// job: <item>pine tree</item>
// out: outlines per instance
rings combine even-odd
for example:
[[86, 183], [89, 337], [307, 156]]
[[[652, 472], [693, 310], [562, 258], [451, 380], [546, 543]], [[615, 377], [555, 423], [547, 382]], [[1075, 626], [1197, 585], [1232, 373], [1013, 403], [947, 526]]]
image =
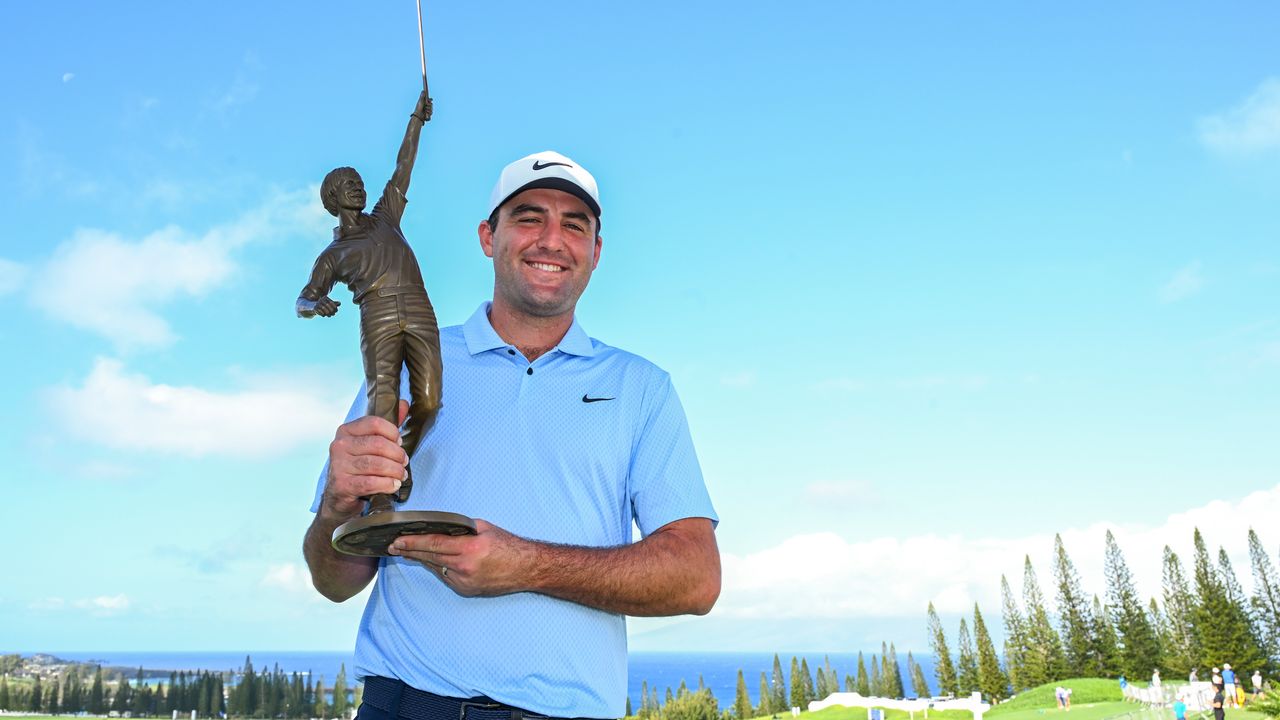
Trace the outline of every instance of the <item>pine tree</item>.
[[920, 665], [915, 662], [911, 651], [909, 651], [907, 658], [912, 685], [914, 695], [918, 698], [927, 698], [931, 696], [930, 690], [922, 669]]
[[37, 714], [41, 713], [43, 704], [43, 689], [41, 683], [41, 677], [36, 674], [32, 689], [28, 697], [28, 701], [27, 710]]
[[1267, 664], [1267, 658], [1263, 648], [1256, 614], [1250, 612], [1250, 604], [1241, 587], [1225, 549], [1219, 548], [1219, 571], [1227, 597], [1236, 621], [1234, 628], [1235, 643], [1238, 648], [1237, 653], [1231, 656], [1235, 658], [1240, 669], [1249, 668], [1260, 668]]
[[193, 684], [194, 698], [194, 704], [197, 716], [206, 718], [213, 717], [214, 713], [212, 706], [212, 683], [207, 672], [201, 671], [198, 676], [197, 681]]
[[958, 636], [958, 671], [957, 680], [960, 696], [967, 696], [974, 692], [979, 690], [979, 680], [977, 659], [975, 655], [966, 619], [961, 617]]
[[870, 697], [872, 693], [870, 680], [864, 660], [863, 653], [859, 650], [854, 689], [853, 690], [864, 697]]
[[[828, 655], [824, 655], [824, 667], [826, 672], [828, 687], [828, 694], [831, 694], [840, 692], [840, 685], [838, 675], [831, 665]], [[828, 695], [822, 695], [823, 699]]]
[[800, 672], [800, 665], [796, 655], [791, 658], [790, 679], [790, 695], [789, 697], [790, 707], [795, 707], [806, 708], [804, 682], [801, 677]]
[[906, 694], [900, 666], [897, 659], [895, 643], [890, 642], [888, 655], [886, 676], [888, 679], [890, 693], [890, 697], [897, 698], [902, 698]]
[[146, 714], [151, 698], [145, 682], [145, 677], [143, 669], [140, 665], [137, 670], [135, 681], [135, 690], [132, 694], [130, 706], [134, 717], [140, 717]]
[[1196, 603], [1178, 556], [1166, 545], [1163, 552], [1163, 569], [1162, 578], [1164, 609], [1166, 622], [1163, 646], [1165, 668], [1176, 677], [1188, 675], [1190, 670], [1198, 665], [1199, 649], [1195, 631]]
[[974, 632], [978, 661], [978, 681], [980, 691], [995, 703], [1008, 697], [1008, 680], [1000, 666], [998, 657], [977, 604], [975, 602], [974, 615]]
[[102, 695], [102, 667], [100, 664], [93, 673], [93, 683], [88, 690], [88, 714], [93, 715], [106, 715], [106, 704], [105, 699]]
[[1097, 596], [1093, 596], [1093, 626], [1091, 634], [1091, 660], [1094, 665], [1093, 677], [1116, 678], [1122, 673], [1118, 639], [1110, 618], [1110, 613]]
[[[168, 690], [165, 706], [166, 711], [172, 716], [172, 712], [178, 709], [178, 701], [180, 697], [178, 690], [178, 676], [176, 672], [171, 672], [169, 681]], [[100, 677], [95, 679], [95, 684], [99, 686], [99, 696], [100, 694]], [[91, 714], [94, 711], [90, 710]]]
[[810, 702], [814, 701], [815, 697], [815, 693], [812, 675], [807, 664], [807, 659], [801, 657], [801, 673], [803, 696], [803, 702], [799, 707], [806, 711]]
[[55, 715], [62, 713], [59, 701], [59, 685], [55, 676], [49, 684], [45, 691], [44, 708], [44, 713]]
[[820, 699], [825, 698], [830, 694], [828, 687], [828, 682], [824, 668], [820, 666], [816, 669], [815, 688], [815, 696]]
[[324, 684], [323, 674], [316, 681], [314, 692], [315, 692], [314, 716], [322, 720], [328, 716], [328, 706]]
[[773, 661], [772, 678], [772, 684], [770, 702], [771, 711], [774, 713], [782, 712], [789, 707], [788, 702], [787, 689], [778, 655], [775, 653]]
[[956, 695], [958, 691], [955, 667], [952, 662], [943, 627], [931, 601], [928, 607], [928, 618], [931, 647], [935, 658], [935, 674], [939, 695]]
[[1036, 574], [1029, 556], [1024, 557], [1024, 603], [1026, 610], [1027, 654], [1024, 669], [1028, 686], [1035, 686], [1063, 678], [1065, 672], [1062, 643], [1049, 618]]
[[1093, 622], [1088, 598], [1081, 587], [1078, 574], [1066, 551], [1060, 535], [1055, 535], [1055, 551], [1054, 574], [1057, 585], [1057, 604], [1063, 649], [1063, 677], [1084, 677], [1091, 674], [1091, 633]]
[[1158, 648], [1154, 630], [1150, 624], [1146, 610], [1138, 595], [1129, 570], [1113, 534], [1108, 530], [1106, 534], [1106, 546], [1105, 567], [1108, 597], [1119, 642], [1122, 671], [1130, 677], [1146, 677], [1155, 668], [1159, 667]]
[[111, 705], [111, 710], [118, 712], [122, 715], [129, 710], [131, 697], [130, 688], [128, 680], [121, 675], [118, 681], [117, 689], [113, 697]]
[[[1199, 661], [1201, 666], [1208, 667], [1227, 661], [1242, 669], [1262, 665], [1261, 651], [1251, 633], [1247, 616], [1242, 605], [1233, 601], [1233, 595], [1242, 595], [1228, 563], [1215, 569], [1201, 535], [1197, 527], [1194, 533], [1195, 556], [1194, 579], [1198, 604], [1196, 616], [1196, 623], [1201, 655]], [[1231, 579], [1224, 578], [1224, 572], [1229, 573]], [[1236, 587], [1229, 588], [1228, 581]]]
[[752, 716], [752, 707], [743, 671], [740, 668], [737, 674], [737, 683], [735, 695], [734, 710], [734, 716], [740, 720], [746, 720]]
[[629, 694], [626, 698], [625, 709], [624, 717], [629, 717], [633, 715], [632, 703]]
[[1027, 681], [1027, 668], [1028, 642], [1026, 624], [1017, 601], [1014, 597], [1006, 577], [1002, 574], [1001, 579], [1002, 605], [1002, 617], [1005, 628], [1004, 655], [1012, 688], [1017, 691], [1039, 684]]
[[639, 715], [642, 718], [647, 718], [656, 710], [651, 705], [647, 680], [642, 681], [641, 696], [641, 705]]
[[1256, 532], [1250, 527], [1248, 534], [1248, 538], [1254, 585], [1254, 593], [1251, 599], [1251, 606], [1258, 619], [1265, 651], [1271, 658], [1280, 658], [1280, 577], [1258, 538]]
[[69, 714], [76, 714], [84, 710], [84, 702], [82, 681], [78, 670], [73, 668], [65, 677], [62, 696], [62, 711]]
[[0, 711], [16, 709], [11, 706], [12, 701], [10, 689], [8, 683], [8, 674], [0, 674]]
[[347, 685], [345, 667], [345, 663], [342, 663], [333, 688], [334, 697], [333, 704], [333, 710], [334, 716], [340, 718], [345, 717], [347, 710]]
[[775, 711], [771, 708], [770, 701], [770, 695], [767, 674], [761, 670], [759, 693], [760, 703], [757, 709], [757, 715], [760, 716], [768, 715]]
[[1148, 621], [1152, 628], [1156, 639], [1155, 648], [1156, 646], [1157, 667], [1168, 669], [1164, 656], [1164, 650], [1169, 632], [1166, 619], [1156, 599], [1152, 597], [1149, 602], [1147, 611]]
[[876, 697], [883, 697], [886, 695], [881, 670], [882, 665], [874, 653], [871, 658], [870, 666], [871, 670], [870, 683], [871, 696]]

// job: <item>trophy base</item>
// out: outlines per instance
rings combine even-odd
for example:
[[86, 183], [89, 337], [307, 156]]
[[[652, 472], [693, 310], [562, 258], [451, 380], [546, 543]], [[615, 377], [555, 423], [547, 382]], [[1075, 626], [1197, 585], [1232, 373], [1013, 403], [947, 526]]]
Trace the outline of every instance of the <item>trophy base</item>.
[[434, 511], [386, 511], [369, 514], [349, 521], [336, 528], [332, 537], [332, 546], [340, 552], [352, 555], [376, 557], [389, 555], [387, 549], [396, 538], [405, 535], [433, 534], [460, 535], [473, 535], [477, 533], [474, 521], [466, 516], [454, 513]]

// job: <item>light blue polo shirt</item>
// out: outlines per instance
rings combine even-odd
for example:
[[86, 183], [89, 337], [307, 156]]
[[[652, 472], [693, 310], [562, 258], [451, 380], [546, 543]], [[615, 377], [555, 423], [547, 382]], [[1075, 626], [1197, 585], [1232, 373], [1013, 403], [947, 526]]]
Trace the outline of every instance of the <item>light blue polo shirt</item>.
[[[630, 544], [633, 519], [644, 537], [670, 522], [691, 517], [717, 518], [704, 483], [681, 404], [666, 372], [644, 359], [589, 338], [575, 321], [558, 346], [531, 363], [493, 331], [485, 302], [464, 325], [441, 329], [443, 408], [411, 461], [414, 480], [411, 498], [398, 509], [441, 510], [482, 518], [522, 537], [562, 544], [602, 547]], [[384, 558], [356, 637], [356, 675], [398, 678], [414, 687], [450, 697], [486, 696], [529, 711], [557, 717], [617, 718], [625, 713], [627, 666], [625, 617], [532, 592], [489, 598], [461, 598], [419, 563], [401, 558]], [[363, 387], [347, 419], [367, 414]], [[328, 466], [320, 476], [312, 510], [317, 510]]]

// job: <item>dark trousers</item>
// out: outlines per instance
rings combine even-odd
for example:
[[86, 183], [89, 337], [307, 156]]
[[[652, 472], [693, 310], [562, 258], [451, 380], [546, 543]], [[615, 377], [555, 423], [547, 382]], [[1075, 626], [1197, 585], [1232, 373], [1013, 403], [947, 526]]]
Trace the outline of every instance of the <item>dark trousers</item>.
[[482, 697], [466, 699], [449, 698], [410, 687], [398, 680], [379, 677], [365, 678], [365, 687], [363, 701], [358, 710], [356, 720], [557, 720], [535, 714]]

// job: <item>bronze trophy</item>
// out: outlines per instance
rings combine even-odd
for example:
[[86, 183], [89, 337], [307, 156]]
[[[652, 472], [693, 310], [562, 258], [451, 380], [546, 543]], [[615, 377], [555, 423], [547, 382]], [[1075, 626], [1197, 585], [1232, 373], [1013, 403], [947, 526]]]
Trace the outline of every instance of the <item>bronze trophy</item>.
[[[326, 209], [340, 220], [332, 243], [318, 256], [308, 282], [296, 302], [298, 317], [333, 316], [341, 304], [327, 297], [335, 283], [347, 284], [361, 313], [361, 349], [367, 384], [368, 413], [397, 424], [402, 365], [409, 371], [410, 408], [402, 428], [402, 447], [411, 458], [440, 407], [442, 370], [436, 318], [415, 257], [400, 228], [421, 129], [431, 117], [433, 106], [426, 87], [424, 52], [424, 88], [411, 115], [394, 171], [373, 211], [365, 214], [366, 196], [363, 181], [354, 168], [342, 167], [329, 172], [321, 185], [321, 197]], [[411, 472], [397, 493], [369, 496], [366, 514], [338, 526], [332, 537], [332, 547], [346, 554], [383, 557], [394, 538], [407, 534], [476, 534], [473, 520], [455, 513], [432, 511], [396, 511], [393, 503], [407, 501], [413, 485]]]

